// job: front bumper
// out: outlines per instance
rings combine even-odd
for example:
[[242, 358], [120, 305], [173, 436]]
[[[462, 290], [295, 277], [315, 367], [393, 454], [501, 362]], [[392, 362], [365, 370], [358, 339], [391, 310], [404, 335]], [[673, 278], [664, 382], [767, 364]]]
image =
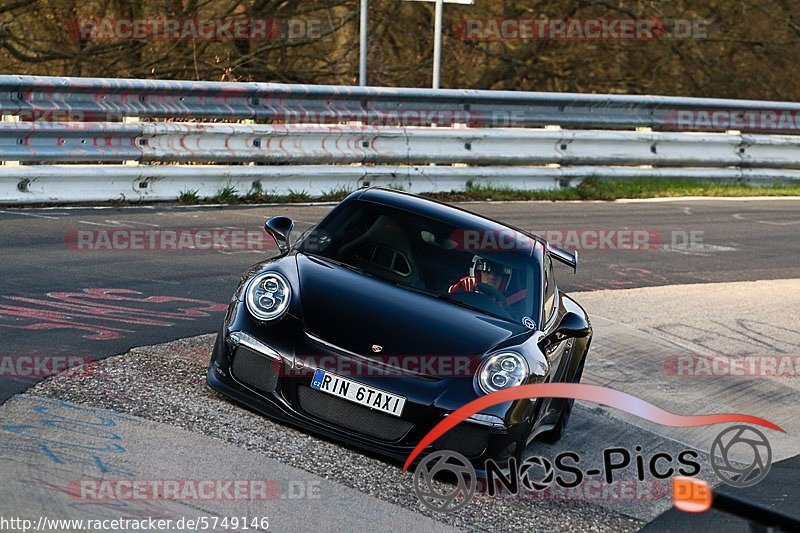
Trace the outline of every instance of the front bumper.
[[[407, 400], [401, 418], [389, 415], [310, 388], [314, 368], [308, 361], [317, 359], [297, 355], [306, 354], [329, 358], [345, 358], [350, 357], [318, 342], [304, 331], [300, 321], [289, 315], [284, 316], [277, 324], [268, 326], [253, 321], [240, 304], [235, 301], [225, 325], [217, 338], [207, 376], [208, 386], [228, 397], [265, 415], [306, 431], [400, 462], [404, 461], [423, 437], [446, 416], [477, 396], [468, 377], [437, 379], [412, 376], [361, 375], [348, 377], [363, 384], [404, 396]], [[418, 460], [434, 450], [446, 449], [458, 452], [470, 459], [477, 471], [483, 471], [486, 459], [492, 459], [502, 467], [510, 457], [519, 457], [530, 431], [534, 402], [508, 402], [494, 407], [488, 413], [503, 421], [502, 425], [466, 421], [451, 430], [421, 454]], [[256, 342], [236, 342], [230, 335], [240, 331]]]

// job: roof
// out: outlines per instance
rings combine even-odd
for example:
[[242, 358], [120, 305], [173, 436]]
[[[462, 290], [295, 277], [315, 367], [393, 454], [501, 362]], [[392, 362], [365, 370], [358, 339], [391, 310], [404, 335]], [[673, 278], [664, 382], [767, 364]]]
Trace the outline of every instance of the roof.
[[355, 199], [377, 203], [401, 209], [439, 220], [460, 228], [480, 229], [484, 231], [510, 229], [521, 233], [532, 238], [544, 246], [545, 242], [541, 237], [507, 224], [463, 209], [455, 206], [409, 193], [377, 187], [371, 187], [358, 190], [351, 197]]

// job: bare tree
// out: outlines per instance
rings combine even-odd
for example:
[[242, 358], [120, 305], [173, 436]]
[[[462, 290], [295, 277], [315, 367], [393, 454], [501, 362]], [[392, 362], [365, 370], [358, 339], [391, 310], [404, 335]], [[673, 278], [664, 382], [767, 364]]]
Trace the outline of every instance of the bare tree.
[[[711, 0], [703, 5], [685, 0], [483, 0], [471, 6], [449, 5], [445, 9], [442, 87], [525, 90], [665, 94], [797, 100], [800, 87], [795, 59], [800, 51], [800, 19], [791, 0]], [[21, 74], [353, 84], [358, 80], [358, 0], [114, 0], [0, 0], [0, 72]], [[374, 85], [430, 87], [433, 37], [433, 4], [390, 0], [370, 0], [369, 82]], [[694, 32], [637, 40], [607, 39], [464, 39], [464, 19], [509, 19], [658, 19], [668, 31], [675, 20], [697, 24]], [[264, 39], [152, 39], [124, 40], [86, 38], [76, 25], [80, 19], [219, 19], [234, 18], [275, 20], [280, 31]]]

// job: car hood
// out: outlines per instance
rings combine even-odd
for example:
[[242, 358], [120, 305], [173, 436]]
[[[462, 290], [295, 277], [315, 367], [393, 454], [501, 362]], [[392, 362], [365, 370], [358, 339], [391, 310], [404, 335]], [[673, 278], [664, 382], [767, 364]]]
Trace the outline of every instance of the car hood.
[[528, 332], [525, 327], [391, 284], [317, 257], [296, 254], [303, 322], [306, 332], [338, 348], [364, 355], [374, 354], [373, 345], [380, 346], [380, 356], [424, 355], [429, 356], [444, 355], [479, 356], [511, 337]]

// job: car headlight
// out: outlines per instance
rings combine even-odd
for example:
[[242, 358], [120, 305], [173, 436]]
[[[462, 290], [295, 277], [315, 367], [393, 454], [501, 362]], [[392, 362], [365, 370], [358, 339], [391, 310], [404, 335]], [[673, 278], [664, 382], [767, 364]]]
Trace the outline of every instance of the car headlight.
[[528, 377], [529, 371], [527, 362], [523, 356], [518, 353], [510, 351], [505, 351], [491, 355], [484, 361], [479, 370], [477, 377], [478, 385], [483, 392], [488, 394], [494, 392], [521, 384]]
[[255, 318], [266, 321], [275, 319], [282, 315], [288, 307], [291, 297], [291, 291], [289, 283], [279, 274], [275, 272], [266, 272], [256, 276], [249, 282], [246, 293], [246, 304], [248, 310]]

